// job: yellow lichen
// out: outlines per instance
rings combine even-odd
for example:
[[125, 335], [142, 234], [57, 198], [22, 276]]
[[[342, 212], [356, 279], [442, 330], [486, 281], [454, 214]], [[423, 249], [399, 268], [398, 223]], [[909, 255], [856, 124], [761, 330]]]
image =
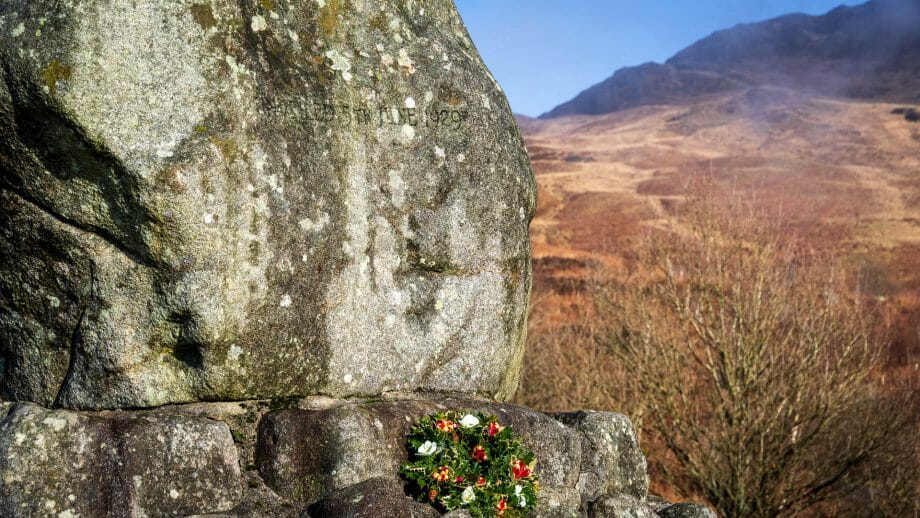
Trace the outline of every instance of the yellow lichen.
[[261, 5], [263, 9], [267, 11], [271, 11], [273, 9], [274, 5], [274, 1], [272, 0], [261, 0]]

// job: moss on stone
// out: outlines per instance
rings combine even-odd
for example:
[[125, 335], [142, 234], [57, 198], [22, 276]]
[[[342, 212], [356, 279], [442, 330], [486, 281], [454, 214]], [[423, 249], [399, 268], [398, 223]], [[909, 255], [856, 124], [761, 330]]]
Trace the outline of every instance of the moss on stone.
[[247, 440], [246, 435], [240, 430], [235, 428], [231, 428], [231, 435], [234, 442], [238, 444], [244, 444]]
[[385, 32], [388, 25], [388, 21], [386, 16], [382, 11], [375, 16], [371, 20], [369, 23], [370, 28], [381, 32]]
[[338, 22], [338, 17], [343, 8], [343, 4], [342, 0], [328, 0], [320, 13], [318, 21], [320, 29], [324, 35], [328, 37], [334, 35], [335, 33]]
[[458, 87], [448, 84], [441, 85], [438, 97], [440, 101], [452, 107], [457, 107], [464, 103], [464, 94]]
[[176, 175], [176, 167], [167, 167], [157, 171], [154, 176], [154, 181], [155, 185], [168, 187], [173, 192], [178, 194], [187, 191], [186, 187], [179, 181]]
[[298, 396], [286, 396], [284, 397], [279, 397], [271, 399], [269, 405], [269, 409], [273, 411], [292, 408], [296, 408], [297, 404], [301, 398]]
[[54, 59], [50, 63], [40, 70], [39, 75], [42, 82], [49, 90], [52, 95], [56, 95], [57, 82], [70, 79], [72, 75], [72, 67]]
[[261, 221], [262, 223], [262, 218], [254, 208], [251, 212], [249, 231], [254, 234], [256, 234], [260, 231]]
[[216, 136], [211, 136], [209, 139], [211, 143], [217, 147], [228, 163], [233, 163], [239, 155], [239, 147], [233, 140], [221, 138]]
[[209, 29], [217, 25], [217, 21], [213, 14], [210, 4], [196, 4], [189, 7], [194, 20], [204, 29]]

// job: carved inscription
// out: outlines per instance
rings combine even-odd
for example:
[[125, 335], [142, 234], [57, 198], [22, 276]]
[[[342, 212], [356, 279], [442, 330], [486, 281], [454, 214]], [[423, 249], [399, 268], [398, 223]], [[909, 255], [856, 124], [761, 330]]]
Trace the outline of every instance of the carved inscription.
[[340, 123], [371, 127], [395, 126], [407, 124], [414, 127], [456, 130], [476, 123], [474, 114], [469, 109], [454, 107], [447, 104], [433, 105], [426, 107], [398, 107], [390, 105], [355, 105], [319, 100], [313, 100], [307, 110], [307, 118], [323, 124]]

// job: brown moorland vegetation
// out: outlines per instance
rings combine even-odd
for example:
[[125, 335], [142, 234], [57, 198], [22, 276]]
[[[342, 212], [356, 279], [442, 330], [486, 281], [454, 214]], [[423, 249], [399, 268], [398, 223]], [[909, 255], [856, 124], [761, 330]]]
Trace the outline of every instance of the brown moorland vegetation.
[[[920, 412], [917, 390], [920, 379], [920, 125], [892, 112], [896, 105], [805, 97], [786, 90], [759, 88], [681, 107], [643, 107], [607, 115], [526, 121], [522, 126], [539, 184], [538, 211], [531, 230], [534, 255], [534, 289], [526, 367], [520, 402], [551, 410], [589, 407], [627, 411], [638, 422], [649, 457], [664, 460], [653, 468], [653, 490], [670, 496], [718, 498], [695, 480], [637, 404], [649, 404], [648, 387], [635, 386], [637, 374], [626, 368], [609, 341], [611, 314], [597, 304], [604, 286], [630, 278], [650, 283], [654, 276], [642, 274], [650, 240], [684, 239], [694, 232], [688, 215], [688, 194], [705, 192], [710, 215], [729, 221], [756, 218], [759, 227], [772, 229], [771, 240], [794, 245], [800, 253], [835, 265], [852, 300], [872, 306], [873, 344], [882, 344], [867, 379], [879, 394], [875, 409], [895, 401], [898, 415], [915, 418]], [[862, 507], [880, 515], [917, 514], [918, 482], [914, 475], [920, 458], [914, 439], [893, 433], [872, 455], [873, 462], [858, 462], [843, 479], [870, 483], [843, 485], [808, 504], [809, 515], [851, 509], [854, 497], [873, 504]]]

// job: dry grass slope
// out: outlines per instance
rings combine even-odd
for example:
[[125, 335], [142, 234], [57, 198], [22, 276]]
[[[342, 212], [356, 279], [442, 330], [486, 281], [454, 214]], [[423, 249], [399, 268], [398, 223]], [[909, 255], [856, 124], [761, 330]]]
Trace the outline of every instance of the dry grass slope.
[[[782, 232], [780, 239], [798, 242], [805, 252], [830, 258], [849, 272], [848, 285], [859, 288], [859, 296], [879, 308], [877, 323], [891, 341], [875, 381], [900, 398], [902, 386], [915, 395], [899, 403], [905, 414], [920, 415], [916, 390], [920, 383], [920, 124], [893, 112], [903, 105], [809, 97], [779, 88], [757, 88], [682, 107], [648, 106], [606, 115], [521, 121], [539, 187], [537, 215], [531, 227], [534, 257], [534, 293], [526, 364], [528, 375], [519, 394], [524, 404], [553, 410], [583, 407], [623, 409], [623, 401], [634, 397], [619, 362], [596, 339], [605, 322], [595, 306], [595, 282], [600, 271], [609, 279], [622, 278], [635, 269], [641, 244], [648, 235], [685, 236], [692, 231], [685, 215], [687, 196], [703, 185], [714, 207], [740, 206]], [[692, 484], [668, 486], [659, 477], [653, 488], [670, 496], [695, 497]], [[889, 477], [887, 481], [914, 480], [906, 487], [885, 487], [887, 493], [917, 497], [916, 479]], [[669, 458], [666, 449], [649, 438], [650, 457]], [[898, 451], [885, 454], [918, 459], [917, 452]], [[914, 508], [886, 510], [910, 515], [919, 511]]]
[[582, 116], [526, 121], [523, 128], [539, 186], [538, 211], [531, 228], [536, 274], [534, 290], [537, 300], [554, 299], [558, 306], [581, 305], [577, 292], [552, 289], [579, 276], [577, 271], [554, 264], [555, 259], [598, 262], [614, 267], [630, 256], [629, 241], [649, 228], [679, 230], [680, 222], [673, 217], [689, 185], [702, 178], [712, 179], [723, 196], [739, 195], [768, 216], [784, 221], [786, 230], [818, 250], [831, 252], [859, 268], [865, 289], [884, 301], [897, 335], [894, 354], [899, 367], [917, 369], [920, 350], [920, 125], [892, 112], [901, 105], [813, 98], [774, 88], [758, 88], [685, 107], [646, 107], [600, 116]]

